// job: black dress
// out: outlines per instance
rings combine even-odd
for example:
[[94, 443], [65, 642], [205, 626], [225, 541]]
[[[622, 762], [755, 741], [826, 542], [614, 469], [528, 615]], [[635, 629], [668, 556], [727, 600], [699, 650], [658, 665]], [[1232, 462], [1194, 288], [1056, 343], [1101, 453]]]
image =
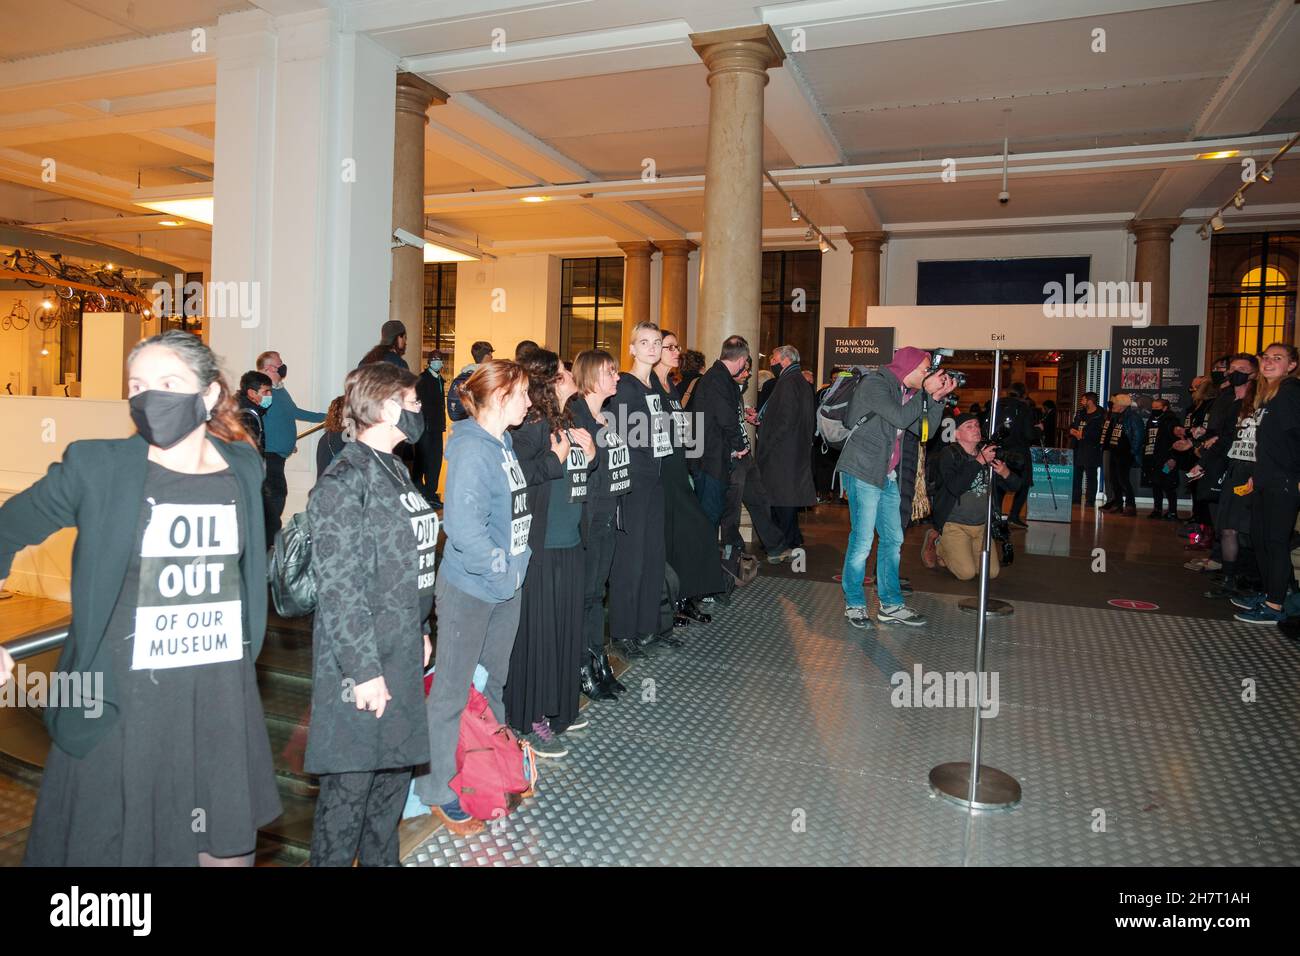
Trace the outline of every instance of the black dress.
[[682, 409], [675, 385], [665, 389], [657, 376], [651, 380], [663, 394], [666, 407], [673, 417], [673, 454], [661, 459], [661, 478], [664, 496], [664, 525], [667, 563], [676, 573], [680, 584], [679, 599], [685, 599], [724, 592], [725, 588], [715, 529], [702, 509], [690, 481], [687, 453], [699, 435], [691, 428], [689, 414]]
[[[592, 463], [574, 444], [562, 476], [544, 481], [535, 497], [529, 544], [532, 551], [522, 590], [519, 621], [503, 694], [508, 723], [519, 733], [530, 733], [533, 723], [546, 719], [555, 733], [563, 732], [577, 717], [580, 700], [579, 670], [584, 648], [583, 618], [585, 573], [579, 528]], [[511, 432], [513, 446], [521, 461], [551, 456], [549, 423], [543, 420], [524, 424]]]
[[241, 625], [239, 557], [245, 544], [235, 517], [237, 482], [229, 470], [207, 475], [179, 474], [149, 461], [133, 555], [103, 640], [110, 645], [121, 715], [84, 758], [71, 757], [56, 745], [51, 747], [28, 840], [25, 864], [52, 866], [194, 866], [201, 851], [220, 858], [246, 855], [256, 848], [256, 831], [282, 813], [250, 647]]

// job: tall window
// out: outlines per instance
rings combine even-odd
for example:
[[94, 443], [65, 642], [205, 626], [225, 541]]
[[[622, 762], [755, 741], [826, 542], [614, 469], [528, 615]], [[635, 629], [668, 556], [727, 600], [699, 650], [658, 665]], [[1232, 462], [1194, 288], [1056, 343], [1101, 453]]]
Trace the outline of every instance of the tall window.
[[1294, 342], [1297, 287], [1296, 278], [1300, 268], [1300, 233], [1224, 233], [1212, 237], [1207, 333], [1207, 363], [1221, 355], [1238, 352], [1256, 355], [1274, 341]]
[[439, 349], [449, 356], [455, 349], [455, 320], [457, 264], [453, 263], [426, 263], [424, 269], [423, 341], [425, 350]]
[[563, 360], [570, 361], [582, 351], [597, 348], [611, 352], [621, 363], [622, 357], [618, 355], [622, 335], [624, 257], [563, 259], [560, 310], [560, 353]]
[[[755, 354], [755, 371], [764, 368], [774, 349], [783, 344], [793, 345], [800, 351], [802, 367], [815, 371], [820, 310], [820, 288], [822, 255], [818, 250], [766, 251], [763, 258], [760, 340], [758, 351], [763, 353], [762, 366]], [[716, 348], [718, 343], [703, 343], [707, 348]]]

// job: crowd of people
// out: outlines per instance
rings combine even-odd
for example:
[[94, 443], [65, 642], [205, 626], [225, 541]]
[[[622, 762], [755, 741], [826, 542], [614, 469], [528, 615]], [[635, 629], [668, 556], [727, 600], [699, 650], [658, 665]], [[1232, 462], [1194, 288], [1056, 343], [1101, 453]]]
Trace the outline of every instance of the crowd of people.
[[[249, 865], [259, 829], [281, 813], [254, 667], [267, 623], [267, 550], [280, 528], [296, 421], [324, 422], [306, 514], [317, 594], [313, 633], [313, 692], [304, 768], [320, 779], [311, 854], [314, 865], [396, 865], [398, 823], [411, 794], [458, 835], [480, 830], [452, 787], [467, 688], [479, 685], [493, 717], [529, 741], [538, 758], [561, 759], [586, 723], [581, 698], [613, 705], [624, 691], [610, 661], [682, 646], [690, 627], [707, 624], [759, 570], [741, 532], [742, 505], [767, 561], [780, 564], [804, 545], [799, 513], [820, 500], [819, 457], [828, 451], [820, 423], [832, 398], [817, 394], [794, 346], [775, 348], [754, 407], [743, 396], [755, 359], [745, 338], [728, 336], [711, 365], [651, 322], [633, 327], [627, 357], [589, 349], [569, 363], [536, 342], [519, 342], [512, 360], [496, 359], [490, 342], [474, 342], [471, 363], [443, 387], [441, 353], [433, 352], [418, 376], [406, 366], [404, 326], [391, 321], [324, 414], [298, 408], [284, 385], [288, 371], [278, 351], [264, 352], [230, 395], [211, 351], [192, 335], [174, 330], [138, 343], [128, 360], [130, 414], [138, 433], [127, 440], [74, 442], [46, 476], [0, 508], [0, 579], [17, 551], [66, 526], [79, 528], [72, 575], [73, 621], [58, 669], [104, 673], [106, 720], [90, 721], [75, 707], [50, 706], [45, 715], [53, 743], [27, 846], [29, 864]], [[851, 520], [841, 579], [848, 626], [926, 625], [898, 572], [905, 528], [925, 521], [924, 560], [964, 580], [977, 576], [989, 513], [1022, 525], [1031, 449], [1054, 424], [1054, 409], [1039, 411], [1013, 382], [991, 423], [985, 410], [953, 408], [959, 380], [922, 349], [900, 347], [885, 367], [848, 373], [839, 408], [845, 433], [830, 461]], [[1300, 389], [1295, 348], [1273, 344], [1259, 356], [1228, 355], [1196, 383], [1181, 416], [1161, 397], [1144, 422], [1128, 395], [1113, 395], [1106, 411], [1087, 393], [1070, 427], [1078, 467], [1074, 498], [1088, 508], [1102, 463], [1110, 486], [1105, 509], [1134, 515], [1133, 468], [1156, 499], [1150, 517], [1175, 518], [1182, 478], [1196, 490], [1193, 518], [1211, 552], [1188, 566], [1223, 575], [1209, 596], [1231, 600], [1247, 623], [1280, 622], [1293, 581], [1289, 540], [1300, 506]], [[873, 623], [864, 590], [871, 551], [879, 608]], [[0, 680], [14, 665], [0, 652]]]

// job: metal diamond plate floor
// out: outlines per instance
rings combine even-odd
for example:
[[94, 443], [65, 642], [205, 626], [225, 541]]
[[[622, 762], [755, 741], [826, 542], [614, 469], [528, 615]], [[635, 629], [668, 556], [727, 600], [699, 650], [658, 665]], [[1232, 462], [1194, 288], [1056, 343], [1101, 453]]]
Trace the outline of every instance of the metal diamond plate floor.
[[[821, 582], [766, 575], [744, 590], [706, 627], [691, 627], [689, 645], [636, 662], [623, 679], [630, 689], [619, 703], [588, 707], [591, 727], [566, 735], [571, 755], [543, 763], [539, 793], [496, 828], [465, 840], [440, 830], [406, 859], [408, 865], [1294, 865], [1300, 862], [1300, 819], [1293, 810], [1299, 780], [1300, 650], [1273, 629], [1184, 617], [1018, 602], [1013, 617], [989, 621], [988, 670], [998, 672], [1000, 712], [984, 722], [984, 762], [1013, 774], [1023, 786], [1022, 806], [1009, 813], [971, 815], [930, 795], [927, 772], [938, 763], [969, 758], [972, 713], [968, 708], [895, 708], [890, 677], [899, 671], [970, 671], [974, 662], [975, 618], [957, 609], [955, 596], [918, 594], [911, 602], [931, 618], [928, 628], [882, 627], [863, 633], [845, 625], [840, 588]], [[1245, 680], [1253, 681], [1255, 700], [1243, 701]]]

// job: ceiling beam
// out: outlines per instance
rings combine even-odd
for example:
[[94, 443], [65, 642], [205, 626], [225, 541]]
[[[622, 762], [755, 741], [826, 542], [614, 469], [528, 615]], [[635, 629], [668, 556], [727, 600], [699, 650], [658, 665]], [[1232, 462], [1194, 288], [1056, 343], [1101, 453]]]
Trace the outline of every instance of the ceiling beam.
[[192, 131], [181, 128], [164, 128], [155, 130], [139, 131], [132, 134], [136, 138], [201, 160], [207, 163], [213, 163], [215, 155], [215, 144], [213, 140]]
[[58, 163], [55, 180], [47, 182], [42, 177], [42, 166], [38, 157], [17, 150], [0, 148], [0, 179], [45, 191], [139, 214], [141, 210], [130, 200], [135, 184], [117, 179], [65, 163]]
[[160, 127], [171, 127], [215, 121], [215, 103], [177, 108], [171, 108], [120, 115], [105, 116], [99, 119], [76, 119], [66, 122], [5, 129], [0, 132], [0, 147], [11, 147], [124, 133], [133, 134], [152, 131]]

